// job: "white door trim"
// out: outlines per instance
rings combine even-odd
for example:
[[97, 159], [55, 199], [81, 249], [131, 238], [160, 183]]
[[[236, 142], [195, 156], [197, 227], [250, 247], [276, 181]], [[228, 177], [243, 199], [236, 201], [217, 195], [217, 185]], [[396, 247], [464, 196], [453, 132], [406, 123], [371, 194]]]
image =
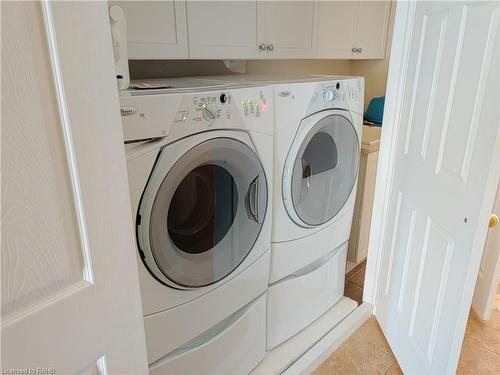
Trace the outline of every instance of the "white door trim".
[[402, 94], [404, 90], [406, 71], [408, 66], [410, 46], [413, 26], [413, 16], [416, 6], [416, 2], [397, 2], [396, 11], [388, 74], [383, 121], [383, 130], [381, 135], [374, 200], [370, 233], [367, 264], [363, 300], [373, 305], [376, 313], [376, 302], [383, 249], [384, 238], [389, 214], [390, 188], [393, 178], [396, 151], [400, 134], [397, 125], [401, 115]]

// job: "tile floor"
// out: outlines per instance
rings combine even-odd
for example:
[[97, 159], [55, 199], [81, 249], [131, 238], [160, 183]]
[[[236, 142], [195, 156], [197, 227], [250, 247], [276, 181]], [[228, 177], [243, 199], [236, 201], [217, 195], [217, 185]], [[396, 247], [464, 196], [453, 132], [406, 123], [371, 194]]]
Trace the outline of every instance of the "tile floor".
[[328, 358], [313, 373], [313, 375], [331, 375], [392, 374], [402, 374], [395, 358], [375, 318], [371, 317], [347, 340]]
[[495, 305], [492, 312], [491, 319], [487, 321], [480, 320], [472, 310], [470, 314], [457, 371], [457, 374], [462, 375], [476, 374], [480, 375], [487, 374], [500, 374], [500, 286], [499, 286]]
[[[313, 375], [371, 374], [403, 374], [375, 318], [371, 317], [341, 346], [314, 371]], [[500, 286], [499, 286], [496, 302], [490, 321], [480, 321], [472, 311], [470, 314], [461, 354], [457, 370], [457, 375], [487, 375], [500, 374]], [[356, 287], [359, 288], [359, 280], [364, 277], [364, 271], [362, 276], [356, 273], [346, 276], [346, 292], [348, 285], [353, 294], [358, 293]]]

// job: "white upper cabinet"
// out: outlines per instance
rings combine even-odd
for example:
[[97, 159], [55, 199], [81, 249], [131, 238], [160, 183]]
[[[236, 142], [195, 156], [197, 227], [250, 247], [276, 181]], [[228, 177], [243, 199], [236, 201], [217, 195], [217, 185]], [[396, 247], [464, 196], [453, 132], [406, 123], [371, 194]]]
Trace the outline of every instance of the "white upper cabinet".
[[227, 59], [316, 58], [316, 46], [318, 1], [187, 1], [187, 13], [189, 40], [189, 50], [190, 58]]
[[265, 58], [312, 58], [316, 57], [316, 33], [318, 10], [318, 1], [257, 1], [257, 38], [259, 45], [265, 46], [265, 53], [259, 56]]
[[390, 10], [390, 1], [359, 1], [356, 35], [356, 42], [355, 47], [359, 50], [357, 53], [359, 59], [384, 59]]
[[321, 1], [319, 10], [318, 41], [318, 58], [345, 59], [384, 59], [390, 10], [391, 5], [389, 1]]
[[354, 1], [320, 1], [319, 9], [318, 42], [318, 58], [328, 58], [349, 59], [353, 58], [353, 54], [352, 50], [356, 42], [356, 24], [358, 12], [358, 3]]
[[189, 57], [195, 59], [251, 59], [256, 58], [259, 51], [257, 39], [257, 1], [188, 1], [186, 4], [189, 35]]
[[129, 59], [188, 59], [187, 29], [186, 22], [186, 9], [184, 0], [176, 0], [174, 1], [114, 1], [109, 3], [119, 5], [123, 10], [126, 18], [127, 26], [128, 51]]
[[129, 59], [277, 59], [298, 58], [353, 59], [375, 59], [384, 58], [390, 9], [390, 1], [326, 1], [314, 0], [292, 1], [248, 0], [218, 1], [169, 0], [165, 1], [114, 1], [110, 3], [120, 5], [126, 15]]

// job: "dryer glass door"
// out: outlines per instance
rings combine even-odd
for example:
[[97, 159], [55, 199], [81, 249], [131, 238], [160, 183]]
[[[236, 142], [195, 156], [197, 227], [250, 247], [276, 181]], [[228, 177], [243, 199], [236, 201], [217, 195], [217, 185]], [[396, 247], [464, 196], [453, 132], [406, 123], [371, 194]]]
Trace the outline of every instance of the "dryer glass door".
[[313, 125], [302, 141], [294, 160], [291, 181], [291, 197], [296, 216], [304, 223], [298, 223], [310, 226], [315, 226], [323, 224], [332, 219], [342, 208], [350, 195], [356, 180], [359, 162], [359, 141], [355, 130], [350, 120], [342, 114], [336, 113], [324, 117]]
[[[147, 236], [137, 236], [144, 241], [139, 245], [150, 250], [161, 275], [157, 275], [160, 280], [167, 279], [177, 285], [190, 288], [210, 285], [222, 279], [236, 269], [249, 253], [258, 237], [266, 213], [267, 201], [267, 183], [263, 168], [254, 150], [241, 141], [230, 138], [214, 138], [197, 145], [184, 154], [173, 166], [165, 176], [161, 175], [161, 163], [169, 148], [163, 149], [153, 173], [157, 173], [162, 179], [155, 189], [154, 181], [159, 180], [158, 176], [153, 176], [148, 194], [154, 194], [154, 198], [149, 214], [148, 226], [137, 230], [148, 230]], [[150, 271], [157, 267], [148, 267]]]

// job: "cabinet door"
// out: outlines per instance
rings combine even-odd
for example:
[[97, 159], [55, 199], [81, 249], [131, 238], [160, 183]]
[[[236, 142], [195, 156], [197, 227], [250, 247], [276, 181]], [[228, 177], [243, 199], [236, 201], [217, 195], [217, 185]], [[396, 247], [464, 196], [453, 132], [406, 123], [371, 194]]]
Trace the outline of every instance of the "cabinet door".
[[390, 9], [390, 1], [360, 1], [358, 6], [357, 29], [355, 46], [358, 48], [359, 52], [355, 58], [362, 59], [380, 59], [384, 58]]
[[317, 39], [317, 25], [318, 3], [316, 0], [303, 1], [269, 1], [259, 0], [257, 4], [257, 38], [259, 45], [266, 45], [266, 51], [262, 57], [265, 58], [304, 58], [316, 56]]
[[122, 8], [126, 16], [127, 28], [128, 49], [129, 59], [183, 59], [188, 57], [186, 15], [185, 4], [185, 0], [176, 0], [174, 1], [121, 1], [111, 2], [111, 4], [117, 4]]
[[251, 59], [260, 57], [257, 41], [257, 1], [187, 1], [187, 12], [189, 43], [189, 52], [190, 58], [211, 59]]
[[353, 51], [355, 44], [356, 25], [358, 9], [358, 2], [354, 1], [320, 1], [319, 7], [318, 36], [318, 58], [347, 59], [351, 59], [356, 55]]

